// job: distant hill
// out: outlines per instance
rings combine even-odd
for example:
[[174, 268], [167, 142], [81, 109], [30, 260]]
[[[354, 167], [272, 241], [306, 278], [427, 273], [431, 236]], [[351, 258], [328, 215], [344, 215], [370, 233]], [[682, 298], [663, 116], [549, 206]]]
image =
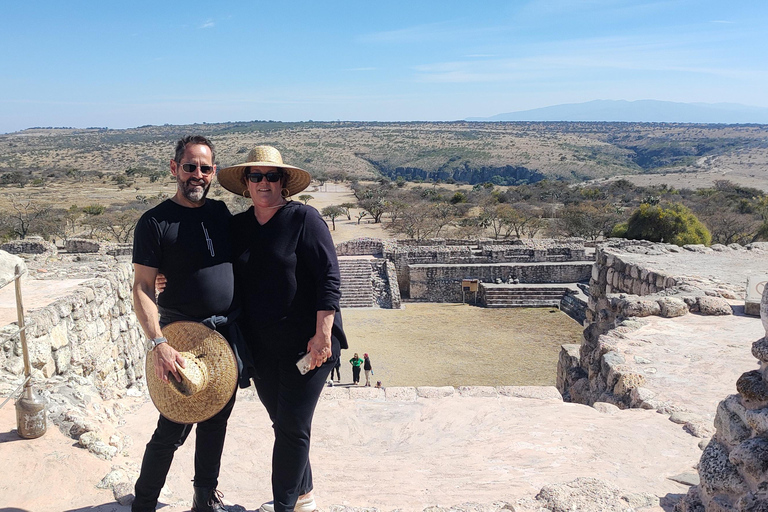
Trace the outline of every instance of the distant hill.
[[113, 180], [116, 185], [129, 187], [134, 176], [167, 177], [169, 156], [179, 137], [195, 132], [210, 136], [217, 146], [216, 159], [221, 168], [242, 162], [255, 144], [270, 144], [281, 150], [285, 161], [298, 164], [319, 179], [362, 180], [384, 177], [394, 180], [458, 182], [472, 184], [518, 185], [547, 179], [575, 182], [626, 175], [709, 172], [712, 179], [730, 179], [736, 175], [755, 180], [768, 180], [768, 125], [682, 124], [608, 122], [413, 122], [409, 123], [315, 122], [293, 123], [252, 121], [210, 124], [147, 126], [122, 130], [94, 128], [32, 129], [0, 136], [0, 204], [8, 188], [29, 184], [54, 194], [56, 179], [89, 180]]
[[756, 107], [730, 103], [707, 104], [703, 103], [684, 103], [650, 100], [627, 101], [621, 100], [596, 100], [583, 103], [564, 104], [535, 109], [500, 114], [485, 118], [467, 118], [468, 121], [539, 121], [602, 122], [699, 123], [734, 124], [768, 124], [768, 108]]

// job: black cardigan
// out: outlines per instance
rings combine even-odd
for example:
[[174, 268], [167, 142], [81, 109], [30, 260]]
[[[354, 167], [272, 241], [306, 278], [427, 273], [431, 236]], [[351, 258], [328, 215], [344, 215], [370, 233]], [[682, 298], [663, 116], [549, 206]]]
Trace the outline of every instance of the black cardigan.
[[308, 340], [315, 334], [317, 310], [335, 310], [333, 337], [340, 348], [348, 348], [340, 316], [340, 273], [334, 245], [326, 223], [314, 208], [294, 201], [282, 206], [265, 225], [258, 224], [252, 207], [232, 218], [231, 230], [236, 292], [242, 304], [243, 331], [256, 352], [266, 351], [280, 357], [293, 357], [305, 351]]

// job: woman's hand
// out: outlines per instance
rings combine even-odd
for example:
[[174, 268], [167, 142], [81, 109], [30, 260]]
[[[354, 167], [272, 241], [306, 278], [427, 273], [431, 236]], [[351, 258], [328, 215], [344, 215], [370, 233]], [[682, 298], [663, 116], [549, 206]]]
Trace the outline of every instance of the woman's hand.
[[322, 333], [317, 333], [308, 341], [307, 350], [310, 354], [310, 370], [314, 369], [322, 365], [332, 355], [331, 344], [331, 340], [330, 336], [326, 336]]
[[335, 311], [317, 311], [316, 333], [309, 341], [307, 347], [307, 352], [310, 353], [310, 370], [314, 369], [322, 365], [326, 360], [332, 356], [331, 334], [334, 320]]
[[155, 288], [156, 296], [163, 292], [165, 288], [167, 283], [167, 279], [163, 274], [158, 272], [155, 278]]

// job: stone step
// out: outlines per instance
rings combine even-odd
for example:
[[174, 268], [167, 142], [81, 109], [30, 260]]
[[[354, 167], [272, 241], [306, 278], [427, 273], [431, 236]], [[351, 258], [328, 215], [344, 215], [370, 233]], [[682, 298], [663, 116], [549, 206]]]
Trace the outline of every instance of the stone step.
[[486, 303], [486, 308], [500, 308], [523, 307], [559, 307], [560, 303], [559, 301], [545, 300], [520, 300], [518, 301], [497, 302], [491, 303]]

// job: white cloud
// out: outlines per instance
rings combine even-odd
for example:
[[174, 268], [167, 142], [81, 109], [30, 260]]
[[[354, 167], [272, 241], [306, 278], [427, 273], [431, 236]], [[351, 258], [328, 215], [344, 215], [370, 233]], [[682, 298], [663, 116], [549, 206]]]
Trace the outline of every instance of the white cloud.
[[214, 20], [210, 19], [209, 19], [205, 21], [199, 28], [203, 29], [210, 28], [215, 26], [215, 24]]

